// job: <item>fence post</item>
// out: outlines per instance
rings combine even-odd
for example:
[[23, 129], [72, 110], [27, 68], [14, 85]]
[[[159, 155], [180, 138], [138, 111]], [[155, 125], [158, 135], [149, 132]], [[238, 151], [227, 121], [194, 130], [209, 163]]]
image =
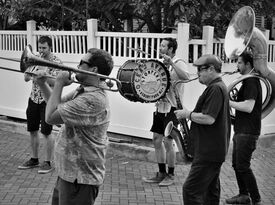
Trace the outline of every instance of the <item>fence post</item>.
[[205, 53], [203, 54], [213, 54], [213, 47], [214, 31], [214, 27], [210, 26], [203, 26], [203, 30], [202, 39], [207, 41], [206, 42]]
[[35, 32], [36, 28], [36, 21], [33, 20], [27, 21], [27, 44], [30, 44], [35, 51], [36, 44], [35, 39], [33, 33], [34, 30]]
[[176, 55], [180, 58], [181, 58], [187, 62], [190, 62], [188, 61], [189, 57], [189, 29], [190, 25], [188, 23], [184, 23], [180, 22], [179, 24], [178, 22], [177, 34], [177, 38], [178, 48], [176, 52]]
[[270, 34], [270, 30], [265, 29], [267, 30], [262, 31], [264, 35], [265, 36], [267, 41], [269, 41]]
[[88, 19], [87, 22], [87, 45], [88, 49], [91, 48], [97, 48], [96, 33], [98, 30], [98, 23], [97, 19]]

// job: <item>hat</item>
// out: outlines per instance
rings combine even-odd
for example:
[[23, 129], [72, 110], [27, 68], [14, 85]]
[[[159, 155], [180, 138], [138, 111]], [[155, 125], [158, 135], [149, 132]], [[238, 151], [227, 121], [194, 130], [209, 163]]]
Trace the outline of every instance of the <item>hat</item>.
[[222, 63], [220, 59], [220, 58], [215, 55], [210, 54], [206, 54], [202, 56], [193, 63], [194, 66], [211, 65], [213, 65], [217, 70], [221, 70]]

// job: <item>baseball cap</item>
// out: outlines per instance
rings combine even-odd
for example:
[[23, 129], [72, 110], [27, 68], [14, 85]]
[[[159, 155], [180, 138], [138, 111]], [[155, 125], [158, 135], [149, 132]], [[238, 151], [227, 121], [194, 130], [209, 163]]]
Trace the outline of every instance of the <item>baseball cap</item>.
[[221, 70], [222, 63], [220, 59], [220, 58], [215, 55], [210, 54], [206, 54], [202, 56], [193, 63], [194, 66], [212, 65], [214, 66], [216, 70]]

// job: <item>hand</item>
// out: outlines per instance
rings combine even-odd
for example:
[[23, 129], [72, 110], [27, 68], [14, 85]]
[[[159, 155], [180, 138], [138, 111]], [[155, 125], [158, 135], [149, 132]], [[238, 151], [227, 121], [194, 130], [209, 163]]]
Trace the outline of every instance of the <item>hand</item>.
[[73, 83], [74, 82], [73, 79], [72, 80], [70, 76], [71, 76], [70, 72], [66, 71], [60, 71], [57, 76], [55, 83], [58, 83], [62, 85], [63, 86], [67, 86]]
[[189, 111], [183, 106], [184, 107], [180, 110], [178, 110], [174, 111], [175, 114], [178, 120], [179, 119], [188, 118], [188, 117], [190, 113], [190, 111]]
[[174, 62], [172, 62], [172, 58], [169, 56], [165, 54], [162, 54], [162, 56], [164, 59], [163, 63], [166, 65], [170, 65]]
[[33, 72], [33, 80], [39, 85], [45, 84], [45, 83], [47, 80], [47, 74], [45, 70], [37, 70]]

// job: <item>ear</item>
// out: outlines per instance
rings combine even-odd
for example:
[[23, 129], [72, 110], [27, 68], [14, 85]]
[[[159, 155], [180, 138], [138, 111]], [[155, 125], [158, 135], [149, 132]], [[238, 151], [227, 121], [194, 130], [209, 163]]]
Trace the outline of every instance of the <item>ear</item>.
[[94, 66], [91, 68], [92, 73], [93, 72], [98, 73], [98, 67]]

